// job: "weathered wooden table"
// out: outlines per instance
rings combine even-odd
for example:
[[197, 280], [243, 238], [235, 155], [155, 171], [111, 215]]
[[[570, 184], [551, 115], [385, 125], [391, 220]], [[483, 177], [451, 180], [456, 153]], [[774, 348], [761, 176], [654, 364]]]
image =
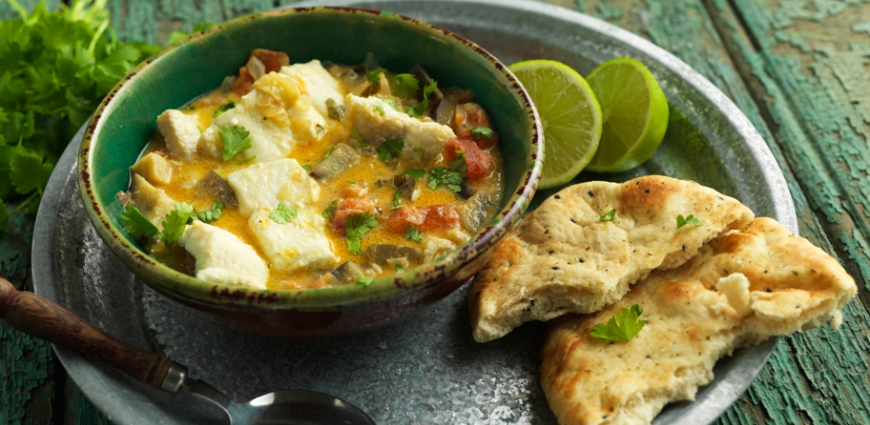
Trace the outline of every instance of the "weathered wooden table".
[[[718, 421], [723, 424], [775, 423], [780, 424], [870, 424], [870, 318], [867, 308], [870, 303], [870, 97], [870, 0], [547, 0], [552, 3], [598, 17], [639, 34], [675, 54], [713, 82], [743, 110], [767, 142], [785, 173], [799, 217], [801, 234], [839, 259], [858, 282], [859, 296], [845, 308], [845, 325], [837, 332], [824, 328], [782, 339], [770, 361], [746, 393]], [[13, 330], [0, 321], [0, 423], [44, 424], [49, 423], [109, 423], [66, 377], [48, 344]], [[220, 2], [189, 2], [177, 0], [109, 0], [113, 24], [120, 38], [164, 44], [172, 30], [189, 30], [197, 22], [218, 22], [291, 2], [283, 0], [224, 0]], [[9, 277], [19, 288], [29, 289], [29, 249], [34, 217], [19, 217], [0, 242], [0, 275]], [[13, 16], [13, 10], [4, 2], [0, 2], [0, 19]], [[36, 2], [20, 1], [27, 8]], [[57, 0], [48, 3], [56, 8]]]

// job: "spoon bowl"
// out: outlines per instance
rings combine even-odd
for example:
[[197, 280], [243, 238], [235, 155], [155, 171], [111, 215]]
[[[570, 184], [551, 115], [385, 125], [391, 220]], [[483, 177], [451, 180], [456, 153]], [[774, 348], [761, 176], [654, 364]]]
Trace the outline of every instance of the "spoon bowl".
[[0, 278], [0, 318], [5, 319], [12, 327], [28, 334], [62, 346], [112, 366], [140, 381], [158, 389], [171, 393], [184, 389], [193, 395], [218, 407], [227, 414], [231, 425], [255, 425], [264, 424], [287, 425], [374, 425], [374, 421], [359, 408], [339, 398], [323, 393], [306, 390], [285, 390], [268, 393], [243, 403], [236, 402], [204, 382], [188, 377], [186, 367], [158, 354], [132, 346], [105, 333], [71, 312], [40, 296], [29, 292], [19, 292], [7, 280]]

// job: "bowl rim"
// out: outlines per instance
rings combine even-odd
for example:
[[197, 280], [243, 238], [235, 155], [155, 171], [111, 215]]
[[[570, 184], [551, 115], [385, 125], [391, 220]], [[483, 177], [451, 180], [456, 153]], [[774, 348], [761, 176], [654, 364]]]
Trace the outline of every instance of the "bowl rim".
[[[153, 287], [162, 292], [168, 292], [190, 303], [232, 310], [282, 310], [286, 309], [320, 311], [396, 298], [434, 285], [471, 263], [481, 254], [489, 249], [515, 225], [528, 206], [535, 193], [541, 176], [544, 157], [544, 137], [540, 117], [528, 93], [511, 71], [493, 55], [473, 42], [453, 32], [417, 19], [394, 13], [362, 8], [334, 6], [316, 6], [278, 9], [241, 17], [218, 24], [189, 36], [169, 46], [141, 63], [117, 83], [101, 102], [87, 125], [77, 157], [77, 172], [79, 191], [87, 215], [101, 239], [136, 274]], [[408, 28], [417, 27], [434, 36], [467, 49], [489, 62], [493, 71], [509, 83], [504, 86], [518, 101], [531, 124], [529, 153], [526, 157], [526, 168], [519, 180], [519, 186], [510, 193], [504, 208], [498, 211], [487, 225], [471, 236], [469, 240], [433, 262], [377, 279], [367, 286], [353, 284], [313, 289], [261, 289], [206, 281], [177, 271], [159, 262], [127, 239], [120, 228], [115, 228], [108, 218], [109, 212], [97, 197], [92, 178], [94, 144], [102, 126], [116, 106], [112, 101], [135, 81], [138, 75], [183, 45], [261, 19], [288, 17], [305, 13], [333, 13], [347, 16], [362, 14], [368, 19], [400, 19]]]

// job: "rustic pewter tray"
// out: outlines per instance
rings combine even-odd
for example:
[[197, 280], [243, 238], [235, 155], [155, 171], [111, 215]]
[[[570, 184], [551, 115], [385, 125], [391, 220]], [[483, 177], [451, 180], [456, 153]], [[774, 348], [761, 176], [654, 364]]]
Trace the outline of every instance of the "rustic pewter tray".
[[[214, 325], [197, 312], [163, 298], [137, 280], [102, 243], [85, 216], [76, 186], [75, 158], [81, 139], [80, 131], [57, 164], [40, 207], [33, 241], [34, 291], [66, 307], [124, 341], [156, 351], [188, 366], [193, 377], [203, 379], [238, 401], [274, 390], [304, 388], [339, 396], [367, 411], [379, 424], [442, 423], [471, 424], [555, 424], [538, 383], [537, 366], [544, 325], [529, 322], [500, 340], [480, 345], [472, 341], [465, 298], [468, 285], [400, 325], [339, 340], [296, 342], [276, 341], [240, 335]], [[618, 175], [581, 175], [578, 180], [609, 178], [616, 181], [653, 173], [695, 180], [742, 200], [760, 216], [772, 216], [797, 233], [797, 221], [788, 188], [774, 158], [749, 121], [719, 90], [680, 60], [643, 39], [604, 22], [554, 6], [520, 0], [378, 1], [344, 1], [328, 3], [361, 6], [413, 16], [452, 30], [480, 44], [508, 64], [524, 59], [549, 58], [560, 60], [587, 74], [596, 64], [615, 56], [631, 56], [643, 61], [657, 77], [670, 102], [672, 117], [664, 144], [642, 168]], [[54, 347], [72, 379], [101, 411], [118, 424], [224, 423], [220, 415], [187, 394], [167, 395], [59, 347]], [[655, 424], [702, 424], [712, 422], [739, 397], [765, 363], [777, 340], [773, 339], [759, 346], [741, 350], [717, 363], [715, 381], [699, 391], [695, 402], [671, 405], [656, 419]], [[533, 207], [553, 192], [539, 193]]]

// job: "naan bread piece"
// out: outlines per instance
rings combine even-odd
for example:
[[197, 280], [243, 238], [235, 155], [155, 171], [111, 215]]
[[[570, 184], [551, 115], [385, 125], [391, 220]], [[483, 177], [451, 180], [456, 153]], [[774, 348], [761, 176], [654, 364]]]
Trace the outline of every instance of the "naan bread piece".
[[[649, 424], [668, 401], [693, 400], [698, 387], [712, 381], [714, 363], [737, 348], [759, 343], [773, 335], [783, 335], [820, 326], [832, 318], [831, 328], [837, 328], [843, 319], [840, 310], [856, 293], [856, 284], [837, 261], [804, 239], [793, 235], [771, 218], [758, 218], [742, 231], [729, 232], [701, 248], [697, 256], [679, 268], [653, 272], [647, 279], [636, 284], [621, 301], [593, 315], [569, 315], [551, 322], [542, 352], [541, 383], [551, 408], [561, 424]], [[646, 325], [630, 342], [611, 343], [589, 336], [595, 324], [607, 322], [609, 318], [634, 304], [640, 304]]]
[[[738, 201], [696, 183], [662, 176], [646, 176], [623, 183], [591, 182], [571, 186], [550, 197], [506, 236], [482, 271], [476, 277], [469, 299], [474, 340], [483, 342], [502, 337], [524, 322], [535, 320], [547, 321], [567, 313], [593, 313], [621, 298], [633, 283], [647, 276], [652, 269], [677, 267], [692, 257], [703, 244], [729, 229], [745, 227], [754, 217], [752, 212]], [[691, 215], [702, 220], [699, 226], [689, 224], [677, 229], [677, 217]], [[611, 222], [598, 220], [613, 209], [617, 210]]]

